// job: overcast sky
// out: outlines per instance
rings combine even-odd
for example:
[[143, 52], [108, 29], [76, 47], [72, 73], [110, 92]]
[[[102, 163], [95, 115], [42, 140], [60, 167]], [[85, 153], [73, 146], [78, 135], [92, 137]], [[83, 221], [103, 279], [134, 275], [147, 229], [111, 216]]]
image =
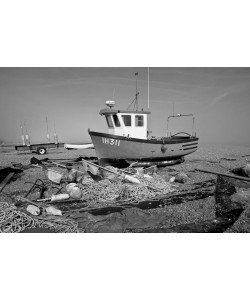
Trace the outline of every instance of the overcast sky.
[[[89, 142], [90, 138], [87, 130], [106, 131], [106, 125], [103, 118], [99, 114], [99, 110], [105, 107], [105, 101], [111, 99], [115, 88], [116, 107], [126, 109], [135, 94], [135, 86], [134, 73], [138, 72], [139, 107], [147, 109], [147, 68], [0, 68], [0, 140], [17, 144], [21, 143], [21, 137], [20, 122], [26, 122], [32, 143], [46, 142], [46, 116], [48, 117], [50, 133], [52, 137], [55, 122], [60, 142]], [[202, 143], [212, 143], [242, 145], [250, 145], [250, 68], [150, 68], [150, 103], [151, 117], [150, 128], [155, 136], [166, 136], [166, 117], [172, 113], [174, 101], [175, 113], [194, 113], [196, 117], [195, 129]], [[191, 130], [191, 119], [177, 120], [170, 124], [171, 132]]]

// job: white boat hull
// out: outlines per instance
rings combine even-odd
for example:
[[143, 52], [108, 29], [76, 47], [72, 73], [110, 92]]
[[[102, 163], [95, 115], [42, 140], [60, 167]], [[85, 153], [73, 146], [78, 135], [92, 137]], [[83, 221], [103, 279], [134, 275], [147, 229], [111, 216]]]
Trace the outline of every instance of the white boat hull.
[[72, 149], [78, 150], [79, 149], [93, 149], [94, 147], [95, 146], [91, 143], [87, 143], [89, 144], [79, 144], [81, 145], [73, 144], [64, 144], [64, 148], [69, 149], [69, 150]]

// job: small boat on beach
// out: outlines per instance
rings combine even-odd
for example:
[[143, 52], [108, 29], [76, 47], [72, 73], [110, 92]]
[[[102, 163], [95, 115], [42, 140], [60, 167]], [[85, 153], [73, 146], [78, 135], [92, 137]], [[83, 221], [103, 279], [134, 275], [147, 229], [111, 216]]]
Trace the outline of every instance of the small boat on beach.
[[[106, 101], [107, 108], [101, 109], [100, 114], [106, 118], [106, 122], [108, 129], [108, 133], [91, 131], [89, 128], [89, 133], [93, 143], [98, 159], [105, 161], [110, 164], [114, 164], [120, 161], [125, 161], [129, 163], [135, 162], [147, 166], [151, 164], [162, 165], [168, 165], [183, 162], [185, 156], [196, 151], [198, 146], [198, 138], [192, 129], [192, 134], [184, 132], [179, 132], [172, 135], [168, 133], [166, 137], [149, 137], [148, 124], [148, 118], [150, 114], [150, 111], [138, 110], [138, 96], [139, 94], [136, 89], [136, 96], [132, 103], [134, 103], [134, 110], [129, 109], [125, 110], [115, 109], [115, 101], [112, 100]], [[191, 114], [181, 114], [175, 115], [173, 114], [167, 118], [167, 132], [171, 118], [192, 117], [193, 121], [193, 130], [194, 128], [194, 116]]]
[[71, 144], [66, 143], [64, 144], [64, 148], [65, 148], [69, 150], [87, 149], [94, 149], [94, 145], [92, 143], [78, 144]]

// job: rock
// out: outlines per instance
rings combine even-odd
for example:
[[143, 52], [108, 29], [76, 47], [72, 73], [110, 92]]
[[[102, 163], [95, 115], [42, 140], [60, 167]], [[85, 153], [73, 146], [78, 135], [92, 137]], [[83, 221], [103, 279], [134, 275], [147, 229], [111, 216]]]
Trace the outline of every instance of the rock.
[[68, 174], [67, 179], [71, 182], [75, 182], [77, 178], [77, 170], [73, 169], [71, 169]]
[[31, 214], [36, 216], [40, 214], [40, 210], [37, 206], [33, 205], [28, 205], [26, 210]]
[[49, 180], [57, 184], [60, 184], [61, 180], [63, 176], [63, 174], [57, 171], [52, 169], [48, 169], [47, 172], [47, 176]]
[[250, 202], [250, 189], [247, 190], [241, 189], [236, 193], [234, 194], [230, 197], [233, 202], [237, 202], [242, 204], [243, 205], [245, 206], [243, 207], [249, 206]]
[[156, 165], [152, 165], [154, 166], [151, 166], [143, 170], [143, 173], [146, 174], [152, 175], [157, 172], [157, 168], [158, 169]]
[[175, 182], [184, 183], [188, 180], [188, 178], [187, 174], [186, 174], [182, 172], [178, 173], [175, 177]]
[[217, 178], [216, 186], [215, 188], [214, 195], [216, 202], [215, 209], [216, 207], [216, 217], [220, 217], [224, 215], [224, 214], [237, 208], [238, 208], [238, 203], [236, 202], [232, 202], [230, 197], [234, 194], [236, 193], [236, 189], [234, 185], [225, 177], [218, 175]]
[[171, 177], [169, 180], [170, 183], [173, 183], [175, 181], [175, 177]]
[[250, 177], [250, 164], [248, 164], [243, 168], [247, 176]]
[[244, 167], [236, 168], [230, 171], [234, 174], [235, 174], [239, 176], [246, 177], [250, 177], [250, 175], [248, 175], [250, 170], [249, 169], [249, 164]]

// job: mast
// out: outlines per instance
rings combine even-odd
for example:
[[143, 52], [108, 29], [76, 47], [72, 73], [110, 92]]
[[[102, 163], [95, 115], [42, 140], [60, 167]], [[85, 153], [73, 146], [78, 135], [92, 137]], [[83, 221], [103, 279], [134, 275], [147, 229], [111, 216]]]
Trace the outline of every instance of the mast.
[[148, 111], [149, 109], [149, 66], [148, 68]]
[[21, 132], [22, 144], [25, 145], [25, 140], [24, 133], [23, 129], [22, 122], [20, 124]]
[[25, 130], [26, 134], [25, 135], [26, 143], [29, 147], [30, 145], [30, 139], [27, 128], [26, 123], [26, 119], [24, 123], [24, 125], [23, 123]]
[[127, 111], [130, 107], [130, 106], [134, 104], [134, 110], [138, 111], [138, 98], [139, 94], [137, 86], [137, 79], [138, 73], [139, 72], [135, 73], [136, 79], [136, 92], [135, 97], [130, 103], [127, 109]]
[[48, 121], [47, 117], [46, 115], [46, 119], [47, 133], [47, 140], [49, 144], [50, 142], [50, 138], [49, 134]]
[[135, 98], [136, 96], [135, 101], [135, 106], [137, 112], [138, 110], [138, 99], [139, 93], [137, 87], [137, 79], [138, 73], [139, 72], [135, 73], [136, 79], [136, 93]]
[[55, 119], [54, 122], [54, 143], [57, 144], [58, 144], [58, 137], [56, 132]]

